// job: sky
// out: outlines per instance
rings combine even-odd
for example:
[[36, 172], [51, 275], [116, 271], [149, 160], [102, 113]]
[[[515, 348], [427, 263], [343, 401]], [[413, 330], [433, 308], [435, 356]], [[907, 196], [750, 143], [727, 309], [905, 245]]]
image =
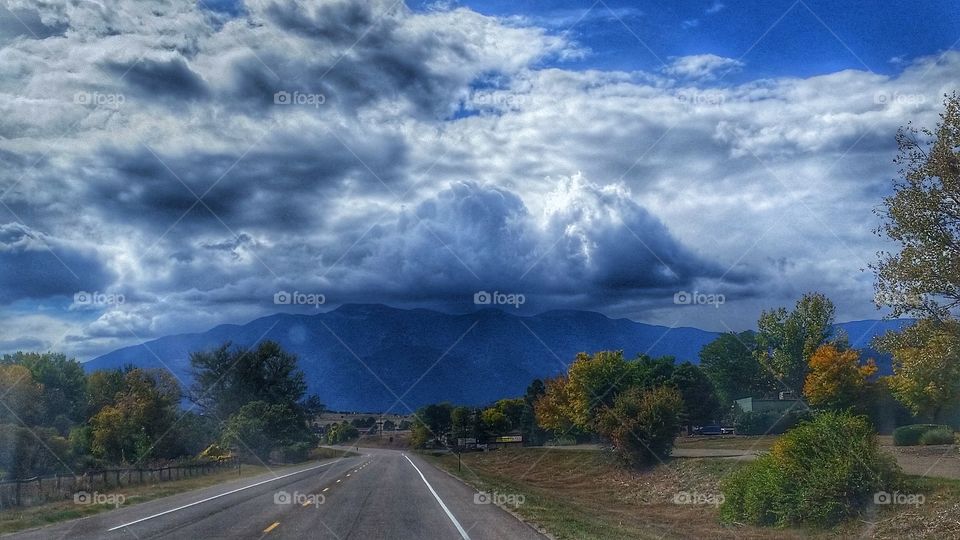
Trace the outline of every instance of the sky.
[[821, 291], [835, 301], [838, 320], [877, 318], [870, 264], [894, 245], [875, 235], [882, 198], [891, 192], [899, 125], [935, 126], [943, 97], [960, 82], [960, 10], [948, 2], [907, 3], [798, 1], [704, 2], [399, 2], [392, 0], [115, 1], [1, 0], [0, 24], [0, 352], [54, 349], [83, 360], [144, 340], [282, 312], [310, 313], [358, 302], [465, 312], [492, 306], [526, 315], [557, 309], [585, 309], [644, 322], [725, 331], [752, 328], [761, 310], [791, 305], [806, 291]]

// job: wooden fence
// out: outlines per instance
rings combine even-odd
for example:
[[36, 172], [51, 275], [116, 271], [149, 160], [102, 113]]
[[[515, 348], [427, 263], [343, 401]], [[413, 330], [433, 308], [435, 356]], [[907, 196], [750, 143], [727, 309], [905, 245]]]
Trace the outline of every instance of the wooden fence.
[[81, 474], [61, 473], [30, 478], [6, 480], [0, 481], [0, 510], [12, 507], [27, 507], [58, 500], [72, 499], [79, 504], [89, 504], [96, 501], [90, 496], [94, 493], [122, 491], [122, 487], [145, 484], [152, 484], [201, 476], [225, 470], [236, 469], [239, 475], [240, 463], [235, 457], [218, 461], [175, 465], [153, 468], [123, 468], [88, 471]]

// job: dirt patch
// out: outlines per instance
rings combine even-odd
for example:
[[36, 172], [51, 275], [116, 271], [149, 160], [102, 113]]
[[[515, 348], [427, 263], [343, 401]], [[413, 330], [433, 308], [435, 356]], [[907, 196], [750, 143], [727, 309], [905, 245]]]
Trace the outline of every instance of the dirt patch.
[[960, 479], [960, 454], [956, 445], [934, 445], [928, 446], [895, 447], [895, 446], [884, 447], [884, 450], [894, 455], [904, 472], [908, 474], [922, 476], [931, 476], [956, 479]]

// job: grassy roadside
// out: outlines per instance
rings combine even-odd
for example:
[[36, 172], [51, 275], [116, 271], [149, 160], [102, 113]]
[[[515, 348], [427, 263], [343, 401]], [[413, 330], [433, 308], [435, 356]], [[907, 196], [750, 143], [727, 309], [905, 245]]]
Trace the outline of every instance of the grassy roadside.
[[779, 436], [775, 435], [751, 436], [704, 436], [678, 437], [676, 440], [676, 448], [685, 449], [685, 448], [698, 449], [748, 449], [760, 451], [765, 451], [770, 449]]
[[[242, 478], [251, 477], [270, 472], [283, 472], [297, 465], [285, 465], [268, 468], [262, 465], [243, 464], [239, 475], [235, 469], [214, 473], [206, 476], [149, 484], [126, 486], [102, 493], [106, 495], [122, 494], [124, 498], [123, 506], [128, 506], [188, 491], [207, 487]], [[0, 511], [0, 534], [5, 534], [87, 516], [115, 509], [114, 504], [93, 504], [85, 505], [75, 504], [73, 500], [63, 500], [25, 508], [14, 508]], [[318, 448], [311, 451], [310, 460], [330, 459], [358, 455], [353, 452], [328, 448]]]
[[522, 504], [506, 507], [560, 539], [733, 538], [743, 539], [806, 538], [960, 538], [960, 481], [931, 478], [907, 477], [904, 493], [924, 493], [924, 504], [875, 507], [860, 519], [845, 523], [833, 530], [770, 529], [746, 526], [727, 526], [720, 524], [716, 504], [679, 504], [674, 501], [678, 494], [703, 499], [720, 493], [719, 481], [744, 463], [735, 460], [713, 459], [678, 459], [645, 471], [625, 471], [600, 452], [530, 448], [463, 454], [463, 469], [458, 474], [456, 456], [425, 454], [426, 459], [480, 490], [505, 495], [524, 495]]
[[718, 524], [716, 504], [676, 504], [673, 498], [688, 495], [712, 497], [719, 493], [719, 480], [743, 464], [733, 460], [682, 459], [641, 472], [623, 470], [604, 452], [531, 448], [479, 453], [463, 454], [463, 470], [458, 475], [456, 456], [426, 456], [431, 462], [456, 475], [479, 490], [508, 495], [523, 495], [523, 503], [509, 509], [560, 539], [577, 538], [608, 540], [631, 538], [800, 538], [799, 532], [787, 530], [768, 535], [764, 530], [747, 527], [728, 528]]

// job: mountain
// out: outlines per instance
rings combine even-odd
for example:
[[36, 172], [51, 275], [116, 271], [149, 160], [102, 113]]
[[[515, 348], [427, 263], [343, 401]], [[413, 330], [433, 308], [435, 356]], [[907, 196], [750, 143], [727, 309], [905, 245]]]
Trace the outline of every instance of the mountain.
[[[622, 349], [629, 358], [644, 353], [654, 356], [671, 355], [680, 360], [698, 361], [698, 351], [719, 334], [692, 328], [672, 328], [645, 324], [586, 311], [552, 311], [533, 316], [521, 316], [494, 309], [485, 309], [470, 314], [454, 315], [423, 309], [408, 310], [367, 304], [347, 305], [316, 315], [276, 314], [241, 325], [221, 325], [202, 333], [173, 335], [107, 353], [84, 364], [88, 372], [131, 364], [143, 367], [169, 367], [183, 382], [190, 379], [189, 353], [212, 348], [226, 341], [245, 347], [264, 339], [273, 339], [298, 356], [301, 369], [305, 372], [310, 392], [317, 393], [332, 410], [407, 412], [411, 408], [442, 400], [478, 406], [504, 397], [521, 395], [532, 379], [549, 377], [564, 371], [577, 352]], [[861, 321], [841, 324], [854, 346], [865, 346], [873, 335], [904, 325], [901, 321]]]

